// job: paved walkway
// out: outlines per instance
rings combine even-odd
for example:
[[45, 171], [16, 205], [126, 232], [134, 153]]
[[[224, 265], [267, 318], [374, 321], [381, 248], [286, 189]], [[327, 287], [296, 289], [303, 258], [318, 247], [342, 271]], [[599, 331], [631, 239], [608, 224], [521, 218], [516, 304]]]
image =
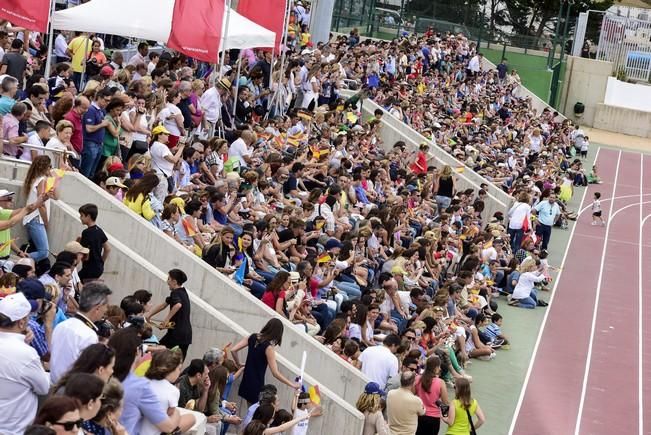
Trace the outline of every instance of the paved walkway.
[[590, 143], [595, 144], [601, 144], [609, 147], [646, 153], [651, 153], [651, 138], [645, 138], [618, 133], [586, 127], [582, 127], [587, 136], [589, 136]]

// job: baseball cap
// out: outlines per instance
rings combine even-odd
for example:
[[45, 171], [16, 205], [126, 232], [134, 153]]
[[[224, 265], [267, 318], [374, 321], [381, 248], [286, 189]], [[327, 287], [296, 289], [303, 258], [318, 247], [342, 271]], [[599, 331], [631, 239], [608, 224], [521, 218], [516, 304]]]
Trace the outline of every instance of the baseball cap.
[[0, 199], [7, 197], [13, 197], [15, 194], [16, 193], [5, 189], [0, 189]]
[[164, 126], [160, 125], [158, 126], [157, 126], [153, 129], [151, 134], [154, 135], [165, 134], [169, 135], [171, 134]]
[[7, 317], [12, 322], [20, 320], [28, 316], [33, 311], [33, 307], [23, 293], [13, 293], [0, 300], [0, 313]]
[[108, 65], [105, 65], [105, 66], [101, 68], [100, 73], [101, 76], [110, 77], [113, 75], [114, 71], [112, 67]]
[[335, 248], [342, 248], [343, 245], [342, 245], [340, 241], [334, 238], [332, 238], [328, 240], [325, 245], [325, 249], [328, 250]]
[[16, 287], [17, 292], [24, 294], [26, 298], [30, 301], [35, 301], [39, 299], [50, 299], [49, 295], [46, 291], [44, 286], [38, 279], [24, 279], [19, 282]]
[[127, 188], [120, 180], [118, 177], [110, 177], [106, 180], [105, 184], [107, 187], [116, 186], [122, 188]]
[[375, 394], [380, 395], [382, 394], [382, 390], [380, 388], [379, 384], [375, 382], [370, 382], [366, 384], [364, 391], [367, 394]]
[[89, 253], [89, 249], [85, 247], [82, 246], [79, 242], [75, 241], [70, 241], [65, 245], [64, 250], [64, 251], [74, 253], [72, 254], [77, 254], [81, 253], [83, 254], [87, 254]]

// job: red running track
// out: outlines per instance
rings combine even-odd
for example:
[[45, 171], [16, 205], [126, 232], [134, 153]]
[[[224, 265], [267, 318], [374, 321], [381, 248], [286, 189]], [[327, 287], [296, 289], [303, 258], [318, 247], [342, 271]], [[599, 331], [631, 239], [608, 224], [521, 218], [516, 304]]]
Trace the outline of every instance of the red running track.
[[[537, 348], [514, 419], [512, 433], [532, 435], [565, 434], [643, 434], [638, 414], [647, 413], [646, 421], [651, 423], [651, 410], [639, 404], [643, 391], [651, 401], [651, 358], [639, 358], [641, 348], [640, 331], [649, 331], [641, 337], [646, 340], [644, 353], [651, 357], [651, 323], [640, 325], [640, 306], [651, 302], [651, 218], [641, 234], [640, 229], [644, 216], [651, 214], [651, 204], [640, 204], [651, 199], [651, 157], [601, 148], [597, 160], [603, 184], [588, 187], [566, 256]], [[607, 227], [591, 226], [591, 202], [595, 191], [601, 192], [604, 217], [610, 221]], [[647, 243], [642, 260], [642, 275], [639, 268], [640, 238]], [[641, 367], [648, 374], [640, 378]], [[651, 433], [650, 423], [645, 431]], [[644, 389], [640, 380], [645, 379]]]

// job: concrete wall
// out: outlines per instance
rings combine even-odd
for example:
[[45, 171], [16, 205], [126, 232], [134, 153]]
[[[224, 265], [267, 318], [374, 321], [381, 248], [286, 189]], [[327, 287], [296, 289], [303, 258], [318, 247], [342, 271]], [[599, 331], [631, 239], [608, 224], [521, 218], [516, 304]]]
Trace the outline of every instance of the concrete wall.
[[635, 110], [603, 104], [596, 104], [594, 123], [595, 126], [603, 130], [648, 138], [651, 138], [651, 112]]
[[[434, 160], [437, 165], [449, 165], [454, 168], [462, 166], [465, 168], [464, 172], [455, 174], [458, 191], [470, 188], [478, 190], [481, 183], [487, 183], [490, 200], [486, 202], [484, 216], [489, 217], [496, 211], [507, 212], [513, 199], [495, 185], [465, 166], [462, 162], [458, 160], [406, 124], [386, 112], [382, 119], [382, 124], [380, 135], [385, 150], [390, 150], [397, 141], [404, 141], [410, 151], [416, 151], [421, 143], [430, 143], [430, 160]], [[364, 117], [371, 117], [377, 108], [384, 110], [374, 101], [368, 99], [363, 101], [362, 108]], [[351, 91], [343, 91], [343, 95], [350, 97], [355, 93]]]
[[[104, 280], [114, 293], [111, 298], [111, 303], [116, 304], [124, 297], [141, 288], [145, 288], [153, 292], [153, 301], [161, 301], [167, 296], [166, 273], [133, 251], [114, 237], [111, 233], [106, 232], [113, 249], [106, 265]], [[223, 347], [229, 342], [233, 343], [250, 334], [250, 332], [199, 297], [193, 287], [188, 286], [192, 312], [193, 342], [189, 349], [189, 358], [200, 358], [209, 347]], [[355, 407], [336, 395], [328, 386], [318, 382], [308, 374], [304, 377], [308, 385], [319, 384], [325, 415], [310, 422], [310, 433], [339, 433], [361, 434], [363, 425], [363, 415], [357, 411]], [[61, 201], [52, 201], [49, 237], [51, 252], [59, 252], [67, 242], [76, 238], [83, 229], [78, 219], [78, 212]], [[300, 372], [299, 367], [282, 356], [282, 347], [277, 354], [280, 371], [290, 379], [296, 378]], [[292, 390], [276, 381], [268, 370], [266, 380], [278, 386], [282, 407], [289, 408], [293, 394]], [[0, 187], [15, 191], [21, 188], [18, 183], [0, 179]], [[241, 409], [246, 409], [246, 404], [237, 397], [237, 383], [229, 399], [238, 402]], [[12, 230], [13, 235], [22, 237], [21, 228], [16, 227], [16, 231]], [[240, 352], [241, 361], [245, 360], [246, 350]], [[311, 352], [307, 362], [313, 357]], [[154, 331], [160, 336], [159, 331]]]
[[605, 105], [621, 107], [628, 109], [651, 112], [651, 86], [639, 83], [630, 83], [618, 80], [613, 76], [607, 78], [607, 84], [604, 101]]
[[[98, 224], [117, 239], [128, 243], [131, 250], [162, 271], [178, 268], [184, 270], [188, 276], [187, 287], [193, 290], [206, 303], [219, 310], [230, 319], [236, 322], [248, 333], [259, 331], [269, 318], [277, 314], [243, 288], [210, 267], [203, 261], [186, 250], [180, 248], [178, 244], [95, 185], [77, 173], [67, 173], [61, 183], [61, 200], [75, 210], [84, 203], [95, 203], [99, 208]], [[354, 404], [368, 380], [361, 372], [343, 361], [313, 338], [298, 330], [285, 318], [285, 343], [279, 352], [293, 364], [300, 367], [303, 350], [309, 353], [305, 371], [314, 377], [320, 385], [326, 385], [350, 404]], [[5, 162], [0, 162], [0, 177], [12, 180], [23, 180], [28, 166], [18, 163]]]
[[[566, 84], [561, 95], [559, 110], [569, 118], [580, 123], [591, 127], [597, 125], [602, 126], [596, 122], [595, 118], [597, 109], [597, 105], [604, 102], [607, 80], [611, 75], [613, 66], [612, 62], [607, 62], [572, 56], [568, 56], [564, 81]], [[585, 112], [581, 118], [574, 117], [574, 106], [576, 102], [582, 102], [585, 106]]]

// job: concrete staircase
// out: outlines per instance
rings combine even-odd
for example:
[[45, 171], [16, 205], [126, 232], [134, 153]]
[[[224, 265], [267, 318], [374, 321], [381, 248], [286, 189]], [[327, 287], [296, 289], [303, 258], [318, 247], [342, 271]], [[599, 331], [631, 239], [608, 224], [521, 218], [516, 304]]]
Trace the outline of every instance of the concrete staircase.
[[[191, 297], [194, 337], [190, 352], [190, 358], [200, 357], [207, 348], [237, 341], [242, 337], [260, 330], [269, 318], [278, 315], [246, 291], [208, 266], [203, 261], [177, 246], [176, 242], [165, 236], [113, 198], [78, 174], [66, 174], [61, 183], [62, 199], [52, 202], [49, 236], [51, 251], [58, 252], [69, 241], [79, 236], [82, 230], [77, 211], [79, 205], [93, 203], [100, 207], [98, 225], [104, 229], [114, 250], [107, 263], [104, 278], [115, 294], [114, 302], [140, 288], [146, 288], [154, 293], [154, 300], [162, 300], [167, 296], [166, 271], [173, 268], [179, 268], [185, 271], [189, 279], [186, 285]], [[291, 323], [286, 320], [283, 346], [277, 349], [278, 361], [282, 372], [291, 379], [298, 376], [303, 350], [308, 352], [305, 374], [306, 384], [318, 384], [321, 391], [325, 415], [310, 422], [311, 433], [330, 433], [361, 434], [364, 417], [353, 406], [367, 381], [361, 373], [347, 364], [314, 339], [295, 329]], [[27, 166], [16, 162], [0, 161], [0, 187], [18, 192], [17, 205], [23, 205], [21, 189]], [[268, 372], [269, 380], [279, 386], [283, 405], [290, 403], [292, 391], [272, 380]], [[26, 236], [17, 228], [13, 233], [25, 241]]]

